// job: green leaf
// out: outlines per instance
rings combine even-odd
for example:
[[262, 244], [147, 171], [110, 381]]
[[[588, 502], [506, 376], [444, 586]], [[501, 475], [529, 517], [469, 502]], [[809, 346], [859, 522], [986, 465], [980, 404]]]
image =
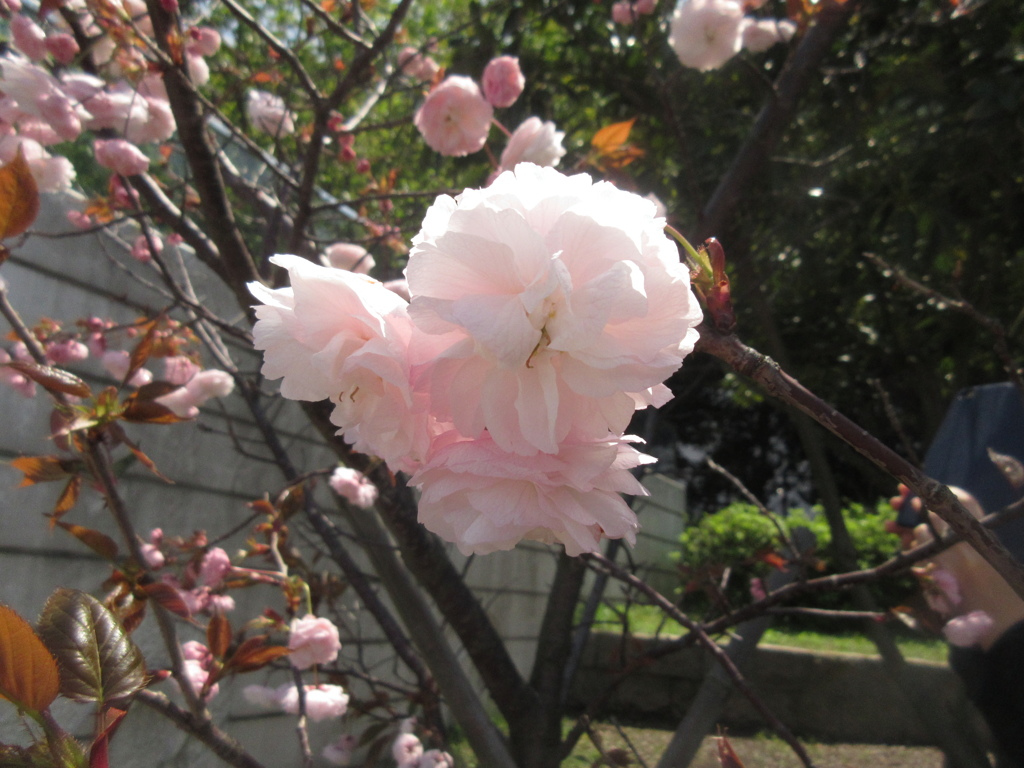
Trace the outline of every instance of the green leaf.
[[108, 703], [131, 695], [144, 686], [146, 673], [142, 654], [112, 613], [91, 595], [80, 591], [62, 588], [54, 592], [45, 605], [39, 624], [39, 633], [60, 664], [61, 678], [61, 694], [75, 701]]
[[47, 709], [59, 693], [58, 665], [50, 652], [33, 630], [30, 624], [9, 607], [0, 604], [0, 695], [38, 718], [40, 712]]

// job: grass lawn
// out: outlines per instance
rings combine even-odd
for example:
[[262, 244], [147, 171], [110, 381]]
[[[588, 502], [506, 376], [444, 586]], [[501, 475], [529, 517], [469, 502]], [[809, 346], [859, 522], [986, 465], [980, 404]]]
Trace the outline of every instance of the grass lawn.
[[[935, 748], [875, 745], [823, 744], [802, 742], [818, 768], [941, 768], [943, 764], [942, 753]], [[754, 737], [728, 737], [735, 752], [746, 768], [799, 768], [802, 764], [787, 744], [772, 736], [763, 735]], [[603, 724], [595, 728], [605, 751], [618, 747], [630, 751], [627, 740], [637, 752], [645, 765], [652, 767], [671, 738], [671, 732], [650, 729], [632, 728], [619, 729], [612, 725]], [[589, 740], [580, 743], [572, 756], [562, 764], [563, 768], [588, 768], [601, 756]], [[707, 737], [689, 768], [719, 768], [715, 738]], [[633, 765], [642, 765], [634, 759]]]
[[[815, 651], [827, 651], [878, 655], [874, 645], [863, 633], [853, 632], [830, 634], [781, 628], [769, 628], [761, 642], [769, 644]], [[682, 628], [674, 621], [666, 620], [660, 611], [650, 606], [631, 606], [629, 613], [629, 625], [633, 632], [643, 634], [660, 634], [664, 636], [675, 636], [682, 633]], [[896, 632], [896, 642], [905, 658], [945, 663], [948, 648], [942, 639], [919, 636], [910, 636], [902, 632]], [[621, 630], [621, 619], [609, 606], [600, 606], [595, 629], [613, 631]]]

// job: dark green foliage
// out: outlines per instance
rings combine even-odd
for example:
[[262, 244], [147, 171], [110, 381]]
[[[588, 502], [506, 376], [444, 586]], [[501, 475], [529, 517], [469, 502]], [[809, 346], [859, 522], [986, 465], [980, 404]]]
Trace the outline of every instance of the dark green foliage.
[[[751, 603], [750, 588], [751, 578], [765, 578], [776, 566], [773, 554], [786, 552], [775, 523], [750, 504], [735, 503], [714, 514], [707, 515], [682, 534], [679, 562], [683, 583], [682, 605], [685, 611], [713, 615]], [[898, 552], [898, 539], [885, 531], [885, 522], [896, 518], [889, 504], [880, 501], [875, 509], [853, 503], [844, 510], [844, 518], [858, 555], [858, 568], [863, 569], [877, 566]], [[796, 566], [808, 579], [841, 572], [831, 549], [831, 536], [827, 522], [819, 509], [809, 513], [795, 509], [778, 522], [789, 532], [803, 526], [814, 534], [817, 544]], [[883, 609], [903, 604], [914, 592], [916, 587], [913, 577], [887, 578], [868, 587]], [[829, 592], [801, 600], [797, 605], [838, 610], [855, 610], [848, 592]], [[848, 623], [831, 620], [788, 619], [786, 624], [832, 630], [851, 629]]]

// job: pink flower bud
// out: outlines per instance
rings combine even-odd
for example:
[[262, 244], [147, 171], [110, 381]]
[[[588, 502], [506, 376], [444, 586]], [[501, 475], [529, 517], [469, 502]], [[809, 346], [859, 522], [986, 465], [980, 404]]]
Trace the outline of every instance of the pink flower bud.
[[9, 23], [11, 36], [15, 47], [30, 59], [37, 61], [44, 58], [47, 53], [45, 41], [46, 37], [45, 32], [29, 17], [19, 13], [12, 16]]
[[163, 243], [160, 237], [153, 234], [149, 239], [144, 235], [139, 235], [134, 242], [131, 252], [132, 259], [133, 258], [141, 263], [149, 263], [152, 259], [152, 253], [150, 249], [150, 239], [158, 255], [163, 249]]
[[130, 176], [145, 173], [149, 168], [149, 158], [132, 144], [123, 139], [115, 139], [105, 140], [101, 139], [94, 142], [94, 151], [97, 162], [102, 166], [124, 176]]
[[525, 85], [525, 79], [521, 71], [517, 57], [507, 56], [501, 56], [490, 61], [485, 68], [482, 77], [483, 93], [488, 102], [495, 107], [502, 108], [511, 106], [518, 98], [524, 89]]
[[183, 387], [200, 369], [191, 359], [185, 356], [170, 356], [163, 358], [164, 366], [164, 373], [163, 380]]
[[204, 555], [200, 565], [199, 580], [203, 585], [212, 587], [219, 585], [232, 568], [229, 556], [222, 548], [217, 547], [210, 550]]
[[209, 27], [192, 27], [189, 31], [189, 35], [192, 41], [189, 48], [196, 53], [203, 56], [212, 56], [219, 50], [221, 43], [221, 34], [216, 30]]
[[418, 737], [411, 733], [399, 733], [392, 745], [392, 755], [398, 768], [410, 768], [410, 766], [414, 766], [423, 754], [423, 749], [422, 744]]
[[482, 149], [486, 141], [493, 115], [493, 107], [483, 96], [475, 82], [467, 77], [450, 75], [430, 92], [414, 116], [414, 123], [428, 145], [437, 152], [447, 156], [464, 156]]
[[52, 363], [58, 365], [81, 361], [87, 359], [89, 355], [89, 351], [87, 346], [73, 339], [68, 339], [62, 341], [50, 343], [46, 345], [45, 351], [47, 359]]
[[376, 501], [379, 493], [377, 487], [362, 473], [355, 469], [347, 467], [338, 467], [332, 474], [329, 480], [329, 484], [334, 491], [354, 505], [364, 509], [370, 509]]
[[11, 356], [4, 350], [0, 348], [0, 382], [11, 387], [26, 397], [33, 397], [36, 393], [36, 386], [34, 382], [21, 374], [3, 365], [3, 364], [11, 361]]
[[636, 19], [636, 12], [632, 3], [627, 0], [621, 0], [612, 4], [611, 15], [614, 23], [622, 25], [631, 25]]
[[420, 81], [431, 81], [440, 70], [439, 65], [430, 57], [419, 52], [416, 48], [406, 47], [399, 53], [398, 60], [399, 67], [402, 73]]
[[288, 646], [292, 651], [289, 657], [292, 665], [299, 669], [306, 669], [314, 665], [333, 662], [337, 657], [341, 646], [338, 629], [330, 620], [310, 614], [300, 619], [293, 619], [290, 626], [290, 636]]
[[196, 398], [198, 405], [209, 399], [217, 397], [225, 397], [234, 390], [234, 380], [230, 374], [224, 371], [213, 369], [201, 371], [194, 375], [184, 387]]
[[166, 560], [163, 554], [157, 547], [152, 544], [141, 544], [140, 551], [145, 562], [146, 567], [151, 570], [158, 570], [165, 565]]
[[991, 616], [983, 611], [973, 611], [968, 614], [951, 619], [943, 628], [943, 633], [951, 644], [960, 647], [968, 647], [976, 645], [981, 642], [994, 626], [994, 622]]
[[77, 228], [82, 229], [88, 229], [93, 226], [93, 222], [90, 216], [80, 211], [74, 210], [70, 210], [67, 214], [67, 218], [70, 223]]
[[371, 170], [371, 165], [369, 160], [365, 158], [360, 158], [356, 164], [356, 172], [362, 174], [369, 174]]
[[637, 0], [634, 4], [634, 10], [638, 13], [644, 15], [649, 15], [654, 13], [656, 9], [657, 0]]
[[322, 259], [322, 264], [338, 269], [342, 269], [367, 275], [375, 266], [375, 262], [372, 256], [361, 246], [350, 243], [338, 242], [325, 249]]
[[80, 48], [76, 40], [71, 34], [65, 33], [56, 33], [47, 36], [45, 40], [45, 46], [48, 52], [60, 63], [66, 65], [71, 64], [79, 53]]

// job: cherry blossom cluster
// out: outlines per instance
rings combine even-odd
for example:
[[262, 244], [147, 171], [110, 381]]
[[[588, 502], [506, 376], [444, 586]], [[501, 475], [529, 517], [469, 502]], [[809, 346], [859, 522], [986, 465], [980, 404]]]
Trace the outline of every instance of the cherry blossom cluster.
[[[21, 148], [41, 191], [53, 192], [68, 189], [76, 172], [67, 158], [51, 156], [45, 147], [78, 139], [84, 131], [114, 133], [116, 137], [95, 140], [94, 155], [100, 165], [125, 176], [146, 172], [150, 159], [137, 145], [166, 141], [176, 128], [160, 73], [151, 71], [144, 52], [144, 40], [154, 35], [143, 0], [123, 0], [87, 6], [84, 0], [67, 0], [61, 8], [76, 15], [81, 29], [96, 43], [88, 50], [97, 75], [69, 69], [81, 52], [62, 14], [43, 12], [37, 20], [22, 12], [20, 0], [4, 0], [0, 12], [9, 19], [13, 50], [0, 57], [0, 162], [9, 162]], [[210, 77], [205, 58], [215, 53], [220, 45], [220, 34], [209, 27], [188, 27], [181, 51], [194, 84], [202, 86]], [[63, 71], [58, 79], [47, 70], [49, 64], [58, 64]]]
[[[291, 651], [288, 658], [294, 668], [301, 670], [335, 661], [341, 646], [338, 629], [329, 619], [308, 615], [291, 621], [288, 646]], [[315, 722], [342, 717], [347, 709], [349, 697], [341, 686], [329, 684], [304, 685], [303, 694], [306, 715]], [[279, 710], [289, 714], [299, 714], [299, 692], [293, 680], [274, 688], [257, 685], [246, 686], [243, 693], [248, 701], [264, 708]]]
[[[525, 80], [516, 57], [500, 56], [490, 61], [485, 68], [481, 79], [482, 87], [469, 77], [452, 74], [433, 87], [415, 114], [414, 123], [428, 145], [443, 155], [462, 156], [484, 149], [494, 118], [494, 109], [508, 107], [515, 103], [525, 87]], [[565, 153], [562, 143], [565, 133], [557, 131], [554, 123], [533, 116], [527, 119], [511, 134], [494, 176], [523, 162], [544, 166], [555, 166]]]
[[249, 287], [258, 300], [254, 342], [264, 353], [263, 375], [282, 380], [281, 394], [290, 399], [333, 402], [331, 419], [354, 449], [383, 458], [392, 470], [408, 472], [421, 493], [420, 522], [468, 554], [508, 549], [524, 538], [562, 543], [571, 555], [596, 550], [602, 537], [634, 539], [638, 523], [619, 493], [645, 493], [629, 470], [654, 460], [638, 452], [625, 432], [635, 410], [666, 403], [672, 395], [664, 383], [693, 348], [702, 312], [690, 289], [689, 274], [650, 201], [584, 175], [566, 176], [553, 169], [524, 164], [499, 176], [489, 187], [437, 198], [413, 242], [407, 269], [410, 303], [366, 275], [322, 267], [298, 256], [277, 255], [271, 261], [289, 272], [291, 287], [272, 290], [255, 283]]
[[449, 753], [434, 749], [424, 751], [422, 742], [413, 732], [416, 722], [416, 718], [408, 718], [401, 723], [398, 735], [392, 745], [392, 756], [396, 764], [396, 768], [454, 768], [454, 760]]
[[657, 0], [620, 0], [617, 2], [613, 3], [611, 11], [612, 19], [616, 24], [627, 25], [634, 23], [640, 16], [653, 14], [656, 10]]
[[756, 53], [764, 51], [780, 42], [788, 42], [796, 33], [796, 25], [787, 20], [761, 19], [745, 15], [746, 10], [759, 8], [765, 0], [680, 0], [671, 18], [669, 42], [683, 65], [703, 71], [718, 69], [744, 48]]
[[[181, 352], [195, 342], [189, 332], [169, 319], [165, 328], [156, 332], [151, 356], [162, 361], [163, 373], [160, 380], [177, 387], [154, 400], [180, 418], [189, 419], [199, 416], [199, 407], [209, 400], [229, 395], [234, 390], [234, 379], [227, 372], [215, 369], [202, 369], [193, 357]], [[76, 330], [68, 329], [53, 319], [44, 318], [30, 330], [43, 348], [48, 364], [60, 366], [81, 363], [91, 357], [98, 359], [106, 372], [120, 383], [128, 373], [131, 363], [131, 353], [114, 342], [129, 342], [137, 338], [140, 329], [134, 326], [121, 327], [109, 320], [92, 317], [78, 321]], [[27, 398], [36, 394], [36, 384], [17, 371], [2, 365], [15, 360], [30, 362], [32, 357], [24, 343], [18, 340], [7, 349], [0, 348], [0, 382], [9, 385]], [[126, 384], [137, 389], [154, 381], [154, 372], [141, 366]]]

